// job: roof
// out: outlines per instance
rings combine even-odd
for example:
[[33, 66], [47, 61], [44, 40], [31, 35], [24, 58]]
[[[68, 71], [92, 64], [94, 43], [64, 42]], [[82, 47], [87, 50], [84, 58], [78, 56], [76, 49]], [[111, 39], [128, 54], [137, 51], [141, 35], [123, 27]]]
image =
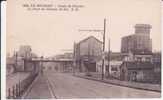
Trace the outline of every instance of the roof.
[[154, 67], [154, 65], [152, 63], [148, 62], [124, 62], [123, 65], [125, 64], [127, 69], [130, 70], [136, 70], [149, 69], [153, 69]]
[[135, 25], [136, 29], [138, 27], [149, 28], [153, 27], [149, 24], [137, 24]]
[[135, 34], [129, 34], [131, 35], [124, 36], [123, 35], [122, 40], [127, 39], [133, 37], [135, 37]]
[[99, 42], [102, 43], [104, 43], [98, 39], [97, 38], [93, 36], [90, 36], [82, 40], [77, 44], [79, 44], [88, 40], [92, 38], [93, 38]]

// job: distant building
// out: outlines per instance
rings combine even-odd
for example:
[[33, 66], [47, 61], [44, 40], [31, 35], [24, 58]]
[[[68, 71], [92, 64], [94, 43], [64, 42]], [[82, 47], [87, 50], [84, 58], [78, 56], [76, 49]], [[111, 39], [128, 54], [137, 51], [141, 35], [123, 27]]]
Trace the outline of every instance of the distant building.
[[150, 35], [150, 29], [152, 28], [151, 25], [147, 24], [136, 24], [135, 27], [135, 34], [141, 34], [142, 35], [143, 34]]
[[37, 58], [37, 55], [33, 53], [32, 54], [32, 49], [30, 45], [22, 45], [20, 46], [18, 51], [14, 52], [13, 58], [15, 61], [15, 71], [20, 72], [18, 71], [22, 72], [20, 71], [25, 71], [29, 72], [33, 71], [36, 66], [31, 62], [26, 61], [29, 60], [31, 60], [33, 58]]
[[73, 61], [68, 61], [68, 62], [64, 60], [63, 61], [57, 62], [49, 62], [43, 63], [43, 69], [46, 70], [57, 72], [73, 72]]
[[[105, 56], [104, 67], [104, 73], [107, 77], [108, 72], [111, 74], [109, 75], [115, 78], [118, 78], [119, 79], [120, 72], [119, 68], [122, 63], [124, 58], [126, 55], [125, 53], [117, 52], [111, 52], [111, 50], [109, 55], [108, 52], [105, 52]], [[96, 71], [101, 73], [102, 71], [102, 60], [101, 58], [98, 62], [97, 60], [96, 67]], [[109, 68], [108, 65], [108, 60], [109, 62]], [[108, 58], [109, 56], [109, 60]]]
[[32, 49], [30, 45], [21, 45], [18, 52], [18, 56], [20, 56], [25, 58], [29, 58], [33, 55], [31, 55]]
[[43, 63], [44, 69], [45, 70], [49, 70], [59, 72], [72, 72], [73, 70], [73, 53], [63, 53], [65, 54], [60, 54], [53, 57], [51, 58], [53, 59], [49, 58], [52, 60], [56, 60], [56, 62], [49, 62]]
[[65, 54], [60, 54], [53, 57], [53, 59], [73, 59], [73, 53], [63, 53]]
[[[113, 78], [120, 79], [120, 67], [123, 62], [121, 61], [116, 60], [112, 60], [108, 63], [108, 60], [105, 60], [104, 65], [105, 65], [104, 68], [104, 72], [105, 76], [107, 76], [109, 71], [109, 76]], [[102, 60], [101, 60], [97, 62], [96, 65], [96, 72], [100, 72], [101, 74], [102, 70]], [[109, 63], [109, 68], [108, 70], [108, 65]]]
[[136, 24], [135, 27], [135, 34], [123, 37], [121, 41], [121, 52], [124, 53], [134, 52], [135, 54], [135, 52], [140, 53], [147, 52], [149, 52], [147, 53], [152, 52], [152, 40], [150, 38], [150, 33], [151, 25], [145, 24]]
[[6, 62], [6, 75], [9, 75], [15, 72], [16, 70], [15, 63], [15, 59], [12, 57], [7, 57]]
[[14, 52], [14, 55], [11, 57], [14, 61], [15, 70], [16, 72], [23, 71], [24, 71], [24, 62], [23, 57], [19, 55], [19, 52]]
[[[131, 81], [148, 82], [152, 82], [157, 83], [161, 80], [160, 75], [161, 77], [161, 71], [159, 71], [161, 68], [161, 63], [159, 63], [161, 58], [161, 55], [152, 53], [152, 41], [150, 38], [150, 33], [151, 25], [147, 24], [136, 24], [135, 27], [135, 34], [123, 37], [121, 43], [121, 52], [126, 54], [123, 59], [123, 63], [120, 68], [120, 79], [122, 80]], [[157, 80], [156, 78], [157, 76]]]
[[152, 62], [152, 53], [133, 53], [132, 52], [128, 53], [128, 54], [124, 56], [123, 61], [127, 61], [131, 62], [135, 61], [136, 62]]
[[76, 44], [75, 43], [74, 49], [75, 47], [74, 53], [75, 51], [75, 62], [78, 70], [81, 72], [89, 71], [94, 72], [96, 71], [96, 63], [100, 58], [101, 60], [102, 52], [102, 42], [93, 36], [91, 36], [83, 40]]
[[126, 81], [132, 81], [143, 82], [147, 82], [149, 83], [154, 82], [155, 79], [154, 74], [154, 64], [153, 64], [150, 62], [138, 62], [140, 63], [136, 62], [123, 62], [123, 63], [120, 67], [120, 79]]
[[153, 52], [152, 58], [152, 62], [155, 63], [161, 63], [161, 52]]
[[155, 72], [154, 76], [155, 74], [155, 80], [157, 83], [161, 83], [161, 52], [154, 52], [152, 56], [152, 62], [154, 65], [154, 74]]
[[127, 54], [128, 53], [115, 52], [110, 51], [110, 54], [107, 53], [109, 52], [105, 52], [105, 60], [108, 60], [108, 56], [110, 60], [118, 61], [122, 61]]

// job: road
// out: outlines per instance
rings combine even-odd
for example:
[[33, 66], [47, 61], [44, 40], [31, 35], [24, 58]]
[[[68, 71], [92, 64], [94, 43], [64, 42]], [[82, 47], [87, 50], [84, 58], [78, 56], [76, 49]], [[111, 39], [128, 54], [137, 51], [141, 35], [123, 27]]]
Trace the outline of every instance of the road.
[[[142, 90], [125, 87], [114, 85], [109, 84], [96, 81], [90, 80], [85, 79], [76, 77], [71, 74], [61, 73], [52, 72], [48, 71], [50, 72], [45, 72], [46, 75], [43, 77], [46, 78], [45, 83], [46, 83], [48, 87], [44, 88], [40, 85], [43, 89], [42, 91], [40, 90], [38, 90], [39, 93], [43, 92], [48, 91], [45, 93], [49, 93], [47, 97], [48, 98], [56, 98], [63, 99], [82, 98], [156, 98], [160, 97], [161, 93], [152, 91]], [[38, 98], [44, 98], [44, 95], [39, 95], [41, 94], [38, 95], [39, 96]], [[34, 87], [39, 87], [39, 84], [38, 84]], [[34, 92], [33, 91], [32, 96], [36, 95], [34, 93]], [[35, 96], [35, 97], [36, 99], [37, 97]], [[32, 98], [31, 96], [30, 98]]]

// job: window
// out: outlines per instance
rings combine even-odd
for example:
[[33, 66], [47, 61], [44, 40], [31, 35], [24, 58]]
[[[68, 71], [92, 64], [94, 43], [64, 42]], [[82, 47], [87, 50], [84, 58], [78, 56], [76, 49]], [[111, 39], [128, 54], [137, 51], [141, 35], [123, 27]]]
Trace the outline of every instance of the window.
[[137, 57], [137, 61], [142, 61], [142, 58], [141, 57]]
[[117, 71], [119, 70], [115, 67], [111, 67], [111, 70], [113, 71]]
[[147, 56], [146, 61], [150, 62], [152, 60], [150, 59], [152, 58], [148, 57]]

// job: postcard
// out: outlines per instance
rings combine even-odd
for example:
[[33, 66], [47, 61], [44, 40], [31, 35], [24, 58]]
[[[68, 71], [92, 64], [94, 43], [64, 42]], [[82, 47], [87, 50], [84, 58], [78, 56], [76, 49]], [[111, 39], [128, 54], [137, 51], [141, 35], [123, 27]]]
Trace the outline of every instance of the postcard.
[[6, 70], [5, 74], [6, 80], [6, 99], [99, 99], [103, 98], [107, 99], [114, 98], [161, 98], [161, 0], [7, 0], [6, 13]]

